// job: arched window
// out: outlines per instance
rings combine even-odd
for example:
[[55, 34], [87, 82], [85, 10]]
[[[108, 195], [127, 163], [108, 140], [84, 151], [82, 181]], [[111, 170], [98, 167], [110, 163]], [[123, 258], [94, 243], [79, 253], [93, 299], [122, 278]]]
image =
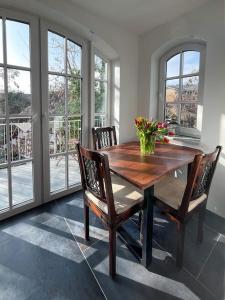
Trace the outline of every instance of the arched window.
[[170, 123], [173, 124], [176, 130], [176, 134], [196, 137], [200, 137], [201, 133], [203, 102], [204, 65], [204, 59], [205, 47], [201, 44], [184, 44], [173, 49], [161, 59], [160, 68], [160, 87], [159, 116]]

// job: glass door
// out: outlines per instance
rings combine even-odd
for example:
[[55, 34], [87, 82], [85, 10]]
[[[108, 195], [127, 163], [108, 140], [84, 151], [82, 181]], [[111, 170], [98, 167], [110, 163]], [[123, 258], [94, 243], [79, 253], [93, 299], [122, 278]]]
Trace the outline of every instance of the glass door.
[[45, 125], [43, 129], [44, 143], [44, 157], [45, 197], [47, 201], [67, 194], [80, 187], [81, 182], [78, 162], [75, 147], [75, 143], [79, 141], [83, 141], [84, 133], [84, 128], [83, 124], [85, 116], [82, 112], [83, 107], [84, 75], [83, 64], [85, 52], [83, 45], [76, 39], [64, 33], [55, 30], [46, 26], [49, 28], [44, 30], [45, 34], [45, 40], [48, 52], [46, 58], [47, 58], [46, 71], [47, 76], [46, 81], [47, 94], [43, 98], [43, 107], [47, 113], [45, 115]]
[[0, 11], [0, 112], [0, 219], [4, 217], [26, 209], [37, 204], [41, 198], [41, 193], [40, 189], [36, 189], [40, 175], [40, 169], [35, 167], [40, 164], [40, 107], [38, 103], [38, 92], [36, 87], [34, 87], [33, 82], [38, 82], [38, 67], [35, 67], [35, 61], [38, 53], [35, 49], [35, 37], [37, 37], [38, 24], [35, 20], [3, 11]]

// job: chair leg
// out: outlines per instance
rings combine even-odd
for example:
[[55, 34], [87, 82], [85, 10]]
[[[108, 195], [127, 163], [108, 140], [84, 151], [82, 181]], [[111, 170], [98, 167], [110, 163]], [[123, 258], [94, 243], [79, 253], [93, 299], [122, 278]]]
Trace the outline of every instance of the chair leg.
[[198, 226], [197, 241], [200, 243], [202, 243], [203, 239], [203, 229], [205, 214], [206, 207], [205, 205], [200, 209], [199, 213], [198, 222]]
[[181, 223], [180, 222], [177, 228], [177, 245], [176, 260], [176, 264], [178, 268], [182, 268], [183, 266], [184, 247], [185, 233], [185, 224]]
[[116, 274], [116, 230], [111, 228], [109, 228], [109, 273], [112, 278], [114, 278]]
[[85, 203], [84, 205], [84, 217], [85, 233], [85, 238], [88, 242], [89, 238], [89, 208]]

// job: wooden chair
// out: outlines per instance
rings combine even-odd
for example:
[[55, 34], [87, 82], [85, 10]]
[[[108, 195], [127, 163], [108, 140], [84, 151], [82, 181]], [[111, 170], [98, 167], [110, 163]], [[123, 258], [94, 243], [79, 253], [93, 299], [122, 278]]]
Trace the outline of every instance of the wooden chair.
[[96, 128], [92, 128], [93, 143], [94, 149], [95, 150], [97, 150], [115, 145], [117, 145], [117, 141], [116, 134], [115, 126], [111, 126], [113, 127]]
[[109, 272], [112, 278], [116, 275], [116, 231], [119, 226], [126, 221], [133, 215], [141, 209], [143, 205], [143, 195], [142, 191], [134, 187], [133, 185], [119, 177], [110, 173], [109, 164], [107, 155], [94, 151], [89, 150], [81, 147], [79, 143], [76, 145], [83, 189], [84, 201], [85, 238], [87, 240], [89, 240], [89, 207], [95, 215], [101, 219], [109, 231]]
[[197, 237], [199, 242], [203, 242], [203, 224], [207, 201], [210, 187], [217, 163], [222, 148], [218, 145], [216, 149], [212, 154], [202, 154], [196, 155], [194, 161], [190, 166], [188, 174], [187, 182], [177, 179], [172, 176], [167, 176], [155, 185], [155, 193], [156, 203], [169, 218], [171, 220], [176, 222], [177, 226], [177, 245], [176, 262], [177, 266], [181, 268], [183, 264], [185, 229], [187, 223], [194, 214], [198, 213], [199, 217], [198, 222], [198, 228]]

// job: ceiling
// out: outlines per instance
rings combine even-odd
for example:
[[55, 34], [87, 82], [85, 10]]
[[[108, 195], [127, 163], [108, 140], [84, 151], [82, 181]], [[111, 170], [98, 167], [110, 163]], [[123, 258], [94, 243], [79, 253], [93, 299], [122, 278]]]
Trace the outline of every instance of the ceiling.
[[137, 34], [141, 34], [152, 29], [157, 26], [165, 23], [185, 13], [195, 9], [202, 4], [209, 0], [69, 0], [85, 9], [91, 13], [97, 16], [105, 18]]

